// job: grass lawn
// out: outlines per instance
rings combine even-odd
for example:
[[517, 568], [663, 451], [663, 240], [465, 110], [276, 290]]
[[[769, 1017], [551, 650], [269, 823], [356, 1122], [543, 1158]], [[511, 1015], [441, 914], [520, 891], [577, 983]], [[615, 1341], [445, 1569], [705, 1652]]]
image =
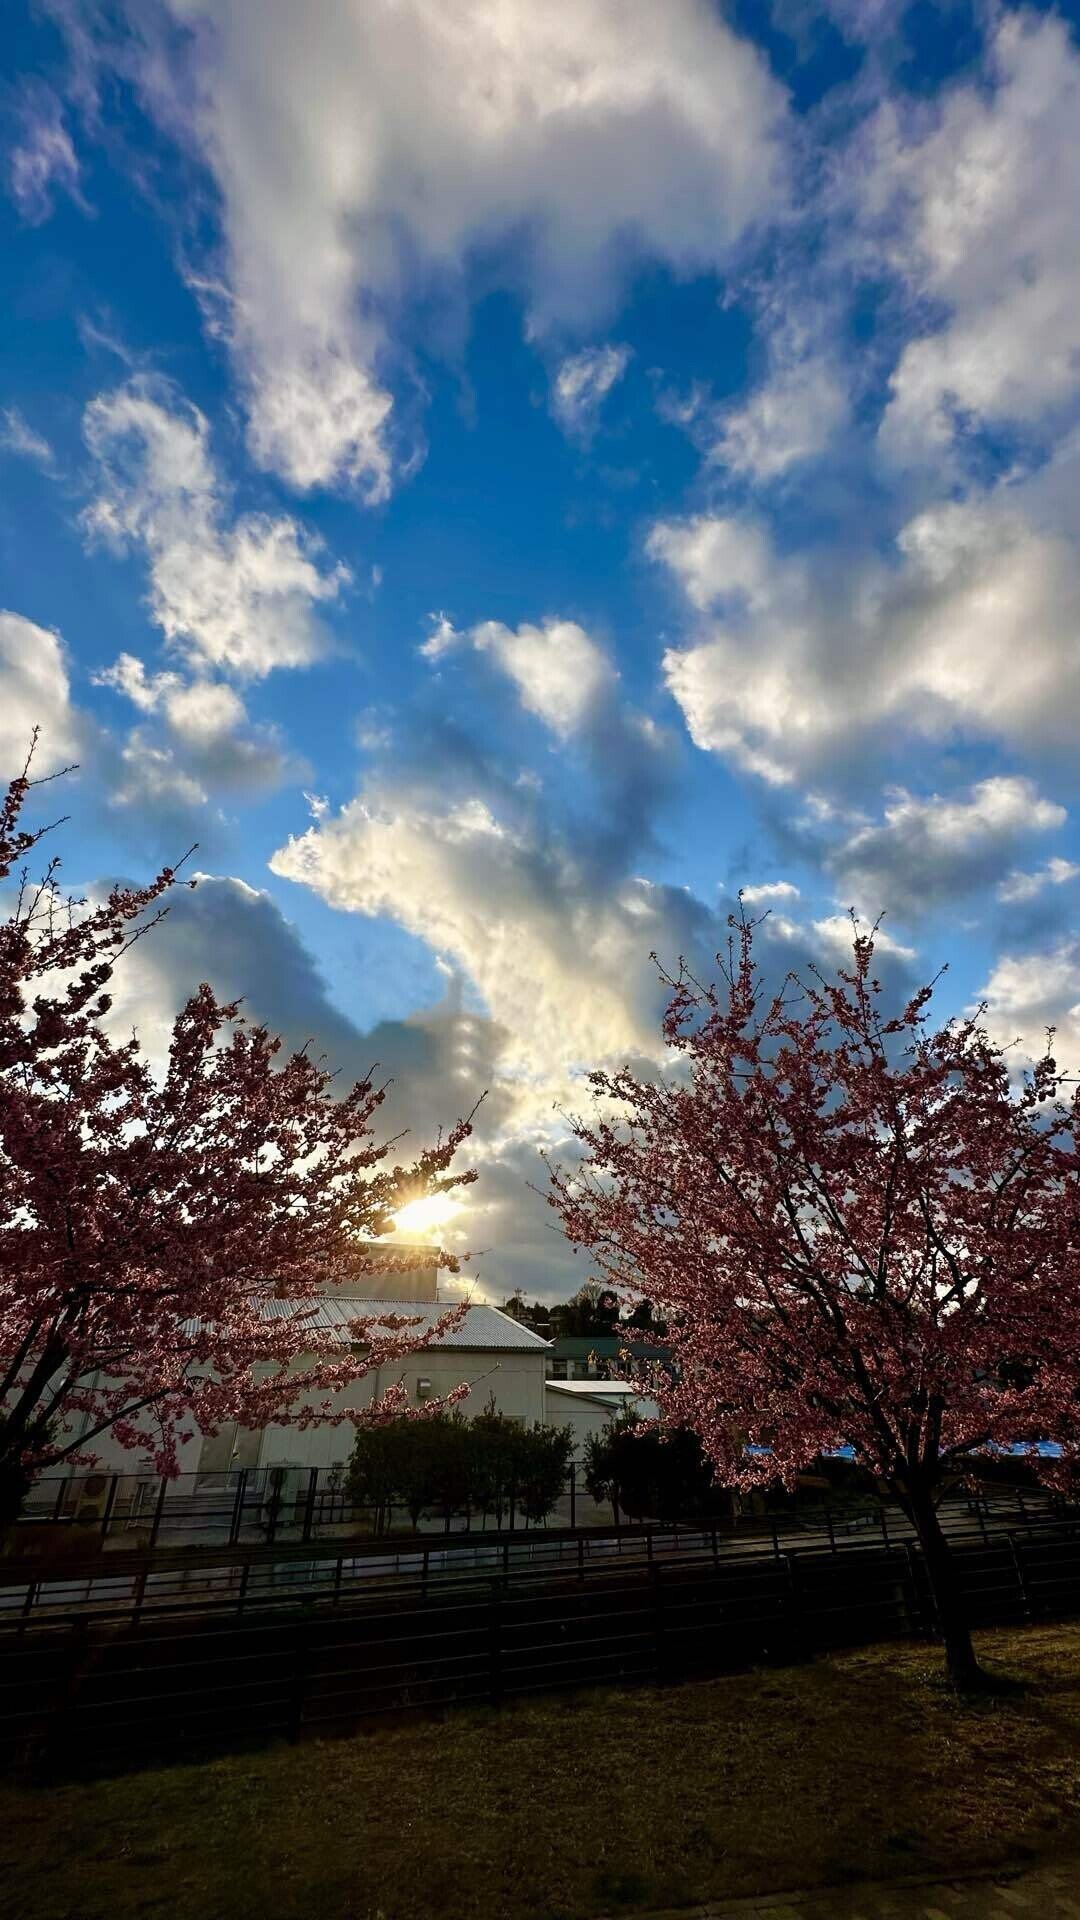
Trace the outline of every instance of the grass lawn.
[[573, 1920], [791, 1887], [1002, 1863], [1080, 1844], [1080, 1626], [981, 1634], [980, 1648], [991, 1669], [1028, 1683], [1028, 1691], [977, 1705], [961, 1705], [942, 1687], [937, 1650], [909, 1644], [849, 1652], [799, 1668], [761, 1671], [665, 1689], [596, 1692], [368, 1731], [346, 1740], [311, 1743], [84, 1784], [0, 1790], [0, 1912], [9, 1920], [127, 1920], [157, 1914], [178, 1920]]

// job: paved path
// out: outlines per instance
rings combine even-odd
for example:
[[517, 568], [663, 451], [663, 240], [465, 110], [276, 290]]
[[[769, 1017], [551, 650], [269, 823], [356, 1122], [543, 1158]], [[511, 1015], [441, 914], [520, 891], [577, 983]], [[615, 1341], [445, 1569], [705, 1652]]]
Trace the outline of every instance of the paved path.
[[1021, 1871], [962, 1877], [946, 1882], [911, 1881], [753, 1897], [735, 1901], [721, 1901], [692, 1911], [650, 1916], [648, 1920], [1029, 1920], [1080, 1920], [1080, 1860], [1073, 1859]]

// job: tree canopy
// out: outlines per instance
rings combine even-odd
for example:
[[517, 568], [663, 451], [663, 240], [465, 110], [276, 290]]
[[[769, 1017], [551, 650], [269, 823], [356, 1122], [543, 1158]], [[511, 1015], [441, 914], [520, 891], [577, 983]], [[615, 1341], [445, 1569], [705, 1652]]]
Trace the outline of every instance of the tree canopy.
[[1018, 1081], [976, 1014], [931, 1026], [929, 985], [891, 1013], [874, 972], [874, 935], [854, 929], [852, 965], [831, 978], [789, 976], [778, 992], [767, 990], [753, 951], [754, 923], [736, 919], [717, 985], [675, 978], [663, 1028], [674, 1071], [645, 1079], [628, 1070], [591, 1075], [598, 1111], [575, 1124], [584, 1164], [553, 1174], [551, 1200], [572, 1243], [591, 1249], [604, 1281], [630, 1296], [644, 1296], [666, 1323], [672, 1368], [646, 1368], [640, 1384], [656, 1397], [667, 1423], [697, 1432], [721, 1482], [745, 1488], [793, 1478], [823, 1451], [846, 1443], [909, 1512], [925, 1549], [955, 1673], [974, 1671], [935, 1506], [945, 1485], [995, 1449], [1052, 1439], [1061, 1458], [1036, 1463], [1043, 1478], [1069, 1479], [1080, 1437], [1080, 1164], [1077, 1105], [1049, 1052]]
[[405, 1201], [473, 1179], [451, 1165], [470, 1128], [466, 1120], [402, 1165], [373, 1129], [386, 1090], [371, 1076], [346, 1089], [307, 1048], [287, 1055], [280, 1040], [201, 984], [176, 1016], [165, 1070], [156, 1076], [135, 1034], [117, 1038], [110, 1030], [110, 981], [134, 943], [152, 931], [179, 877], [168, 868], [143, 888], [115, 888], [96, 905], [64, 896], [54, 859], [35, 880], [27, 865], [49, 828], [25, 828], [21, 819], [33, 786], [28, 765], [0, 803], [0, 879], [11, 887], [13, 906], [0, 928], [0, 1491], [9, 1510], [30, 1475], [66, 1458], [93, 1459], [93, 1441], [108, 1428], [123, 1446], [151, 1453], [160, 1472], [176, 1471], [178, 1439], [186, 1424], [213, 1433], [221, 1424], [387, 1418], [403, 1411], [404, 1388], [392, 1385], [364, 1412], [342, 1410], [339, 1390], [377, 1366], [385, 1369], [450, 1329], [463, 1308], [449, 1309], [420, 1339], [407, 1314], [372, 1321], [358, 1302], [355, 1320], [337, 1334], [315, 1326], [314, 1300], [350, 1274], [391, 1271], [404, 1257], [378, 1242]]

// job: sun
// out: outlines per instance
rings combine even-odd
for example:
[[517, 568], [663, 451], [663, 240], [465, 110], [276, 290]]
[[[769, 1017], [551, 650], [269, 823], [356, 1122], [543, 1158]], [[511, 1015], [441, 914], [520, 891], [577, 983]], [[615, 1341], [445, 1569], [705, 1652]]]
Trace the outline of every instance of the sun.
[[422, 1196], [405, 1204], [393, 1215], [395, 1231], [407, 1234], [439, 1233], [462, 1211], [462, 1204], [455, 1194], [449, 1192]]

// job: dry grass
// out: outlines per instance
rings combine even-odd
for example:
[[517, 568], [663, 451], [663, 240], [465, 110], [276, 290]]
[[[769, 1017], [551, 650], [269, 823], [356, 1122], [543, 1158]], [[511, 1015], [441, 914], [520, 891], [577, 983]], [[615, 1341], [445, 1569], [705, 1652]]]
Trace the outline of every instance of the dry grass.
[[1026, 1692], [976, 1705], [959, 1704], [942, 1686], [936, 1650], [902, 1645], [847, 1653], [800, 1668], [745, 1674], [675, 1688], [594, 1693], [378, 1730], [353, 1737], [88, 1783], [35, 1789], [0, 1788], [0, 1912], [17, 1920], [302, 1920], [576, 1920], [752, 1892], [1005, 1862], [1080, 1843], [1080, 1627], [982, 1634], [981, 1651], [993, 1669], [1029, 1684]]

